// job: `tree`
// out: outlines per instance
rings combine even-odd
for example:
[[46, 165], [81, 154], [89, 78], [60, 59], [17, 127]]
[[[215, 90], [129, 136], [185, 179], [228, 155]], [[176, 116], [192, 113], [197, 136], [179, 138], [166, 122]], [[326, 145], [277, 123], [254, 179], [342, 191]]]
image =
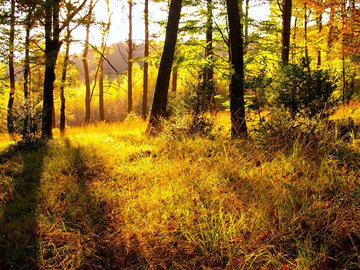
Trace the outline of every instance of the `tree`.
[[292, 0], [283, 0], [283, 3], [281, 7], [282, 17], [282, 49], [281, 56], [282, 64], [284, 65], [288, 64], [289, 60], [290, 44], [291, 24], [292, 8]]
[[132, 0], [128, 0], [129, 13], [128, 17], [129, 21], [128, 43], [128, 56], [127, 60], [128, 68], [127, 73], [128, 71], [128, 112], [129, 114], [132, 110], [132, 84], [133, 54], [133, 50], [132, 29], [132, 16], [133, 2]]
[[227, 9], [229, 24], [230, 57], [232, 70], [231, 74], [230, 91], [230, 103], [231, 125], [231, 134], [232, 138], [245, 137], [247, 136], [247, 130], [245, 114], [244, 93], [244, 72], [243, 49], [242, 28], [240, 20], [239, 9], [237, 0], [226, 0]]
[[206, 64], [204, 69], [203, 84], [203, 89], [205, 92], [207, 107], [211, 110], [209, 111], [214, 111], [215, 107], [214, 102], [215, 91], [214, 76], [214, 61], [213, 38], [213, 0], [207, 0], [207, 11], [206, 18], [207, 16], [206, 27], [206, 39], [205, 54]]
[[45, 74], [44, 79], [43, 100], [42, 123], [42, 138], [47, 139], [52, 138], [52, 132], [53, 98], [55, 75], [55, 71], [56, 63], [61, 46], [60, 37], [61, 32], [75, 15], [83, 8], [87, 0], [84, 0], [78, 7], [74, 8], [73, 12], [69, 15], [61, 26], [59, 18], [60, 14], [60, 0], [46, 0], [44, 5], [45, 43]]
[[52, 129], [53, 101], [53, 96], [55, 76], [55, 67], [59, 51], [61, 46], [60, 39], [60, 25], [59, 21], [60, 7], [60, 0], [46, 0], [45, 3], [45, 65], [44, 91], [43, 102], [42, 125], [42, 138], [52, 138]]
[[144, 55], [145, 59], [144, 62], [143, 73], [144, 71], [143, 80], [143, 89], [142, 108], [142, 117], [145, 121], [147, 114], [147, 105], [148, 85], [148, 72], [149, 66], [148, 62], [149, 52], [149, 5], [149, 0], [145, 0], [144, 7], [144, 16], [145, 34]]
[[165, 116], [166, 112], [168, 92], [170, 78], [172, 65], [173, 63], [176, 44], [180, 17], [182, 4], [182, 0], [171, 0], [169, 13], [166, 30], [165, 41], [164, 47], [160, 63], [156, 84], [153, 103], [148, 126], [147, 131], [150, 134], [155, 132], [160, 126], [160, 118]]
[[14, 57], [14, 49], [15, 27], [15, 0], [11, 0], [10, 19], [10, 23], [9, 44], [9, 72], [10, 86], [9, 101], [8, 99], [7, 124], [8, 131], [11, 135], [15, 131], [14, 127], [13, 116], [13, 111], [15, 92], [15, 78]]
[[89, 48], [89, 40], [90, 28], [92, 21], [93, 1], [94, 0], [90, 0], [89, 9], [87, 16], [86, 23], [86, 36], [82, 58], [83, 65], [84, 69], [85, 87], [85, 123], [89, 123], [90, 122], [91, 110], [91, 95], [90, 82], [89, 65], [87, 59]]
[[99, 63], [99, 117], [101, 121], [105, 121], [104, 97], [104, 56], [106, 48], [105, 38], [109, 31], [111, 22], [110, 21], [111, 17], [110, 16], [110, 5], [109, 0], [106, 0], [107, 11], [108, 15], [108, 19], [107, 23], [103, 22], [102, 23], [102, 31], [101, 48], [101, 53]]
[[65, 107], [66, 109], [65, 101], [66, 103], [65, 94], [65, 86], [67, 74], [67, 70], [69, 62], [70, 41], [71, 37], [71, 31], [69, 26], [67, 26], [65, 41], [66, 46], [64, 60], [63, 60], [61, 80], [60, 91], [60, 98], [61, 102], [60, 111], [60, 132], [63, 133], [65, 132], [65, 118], [66, 120], [65, 113]]

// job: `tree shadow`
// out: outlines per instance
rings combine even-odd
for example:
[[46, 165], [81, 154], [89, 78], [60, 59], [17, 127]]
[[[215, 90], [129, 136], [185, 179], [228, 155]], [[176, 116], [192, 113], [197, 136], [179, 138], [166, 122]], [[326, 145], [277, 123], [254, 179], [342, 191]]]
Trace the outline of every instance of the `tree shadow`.
[[82, 146], [72, 146], [70, 139], [65, 139], [65, 144], [69, 155], [70, 163], [72, 184], [70, 185], [71, 189], [67, 191], [63, 198], [66, 204], [66, 210], [63, 216], [64, 223], [68, 229], [79, 232], [81, 239], [85, 244], [87, 249], [92, 251], [87, 253], [78, 269], [114, 269], [113, 267], [117, 265], [115, 255], [104, 239], [109, 223], [108, 213], [111, 212], [111, 207], [99, 196], [97, 196], [91, 188], [92, 182], [102, 176], [103, 170], [100, 160], [95, 161], [88, 157], [88, 154]]
[[39, 249], [39, 230], [37, 220], [38, 193], [40, 185], [40, 179], [42, 175], [44, 166], [44, 160], [48, 148], [45, 142], [37, 141], [31, 144], [27, 144], [19, 143], [10, 147], [0, 156], [0, 165], [4, 165], [5, 170], [0, 174], [4, 174], [3, 185], [7, 179], [9, 186], [5, 192], [0, 192], [0, 224], [0, 269], [34, 269], [38, 268]]
[[[72, 176], [74, 176], [75, 184], [72, 191], [73, 195], [72, 198], [66, 198], [68, 208], [73, 213], [66, 213], [64, 217], [65, 224], [70, 228], [78, 230], [83, 238], [88, 240], [86, 244], [91, 251], [87, 253], [78, 269], [128, 269], [137, 265], [144, 263], [141, 253], [138, 249], [140, 244], [136, 238], [131, 239], [131, 246], [121, 235], [121, 224], [117, 223], [114, 224], [112, 220], [113, 207], [110, 202], [103, 198], [96, 195], [91, 187], [92, 181], [108, 181], [101, 165], [103, 161], [96, 155], [91, 158], [99, 158], [96, 162], [88, 157], [88, 152], [82, 146], [72, 146], [70, 141], [66, 138], [65, 143], [71, 159]], [[81, 212], [81, 216], [73, 214]]]

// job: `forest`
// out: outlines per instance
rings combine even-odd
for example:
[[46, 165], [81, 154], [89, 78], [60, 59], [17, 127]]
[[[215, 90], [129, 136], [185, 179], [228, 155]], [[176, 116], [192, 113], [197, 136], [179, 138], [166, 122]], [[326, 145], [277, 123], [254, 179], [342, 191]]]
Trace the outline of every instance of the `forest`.
[[218, 269], [305, 270], [360, 269], [360, 0], [48, 0], [0, 0], [0, 269], [185, 269], [214, 270]]

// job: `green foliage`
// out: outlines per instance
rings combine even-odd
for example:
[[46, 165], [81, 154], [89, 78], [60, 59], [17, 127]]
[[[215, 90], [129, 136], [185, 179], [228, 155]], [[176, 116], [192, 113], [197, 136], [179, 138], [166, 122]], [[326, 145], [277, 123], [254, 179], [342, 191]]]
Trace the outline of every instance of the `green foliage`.
[[42, 114], [41, 101], [40, 99], [30, 100], [25, 100], [21, 99], [16, 101], [16, 105], [14, 108], [13, 113], [15, 132], [21, 134], [23, 141], [33, 141], [39, 135], [41, 127], [41, 118]]
[[318, 70], [310, 71], [305, 62], [300, 65], [294, 64], [290, 64], [284, 67], [281, 71], [278, 84], [276, 86], [277, 95], [276, 100], [278, 104], [283, 106], [289, 110], [293, 119], [299, 113], [311, 118], [322, 112], [325, 108], [328, 101], [336, 86], [328, 71]]

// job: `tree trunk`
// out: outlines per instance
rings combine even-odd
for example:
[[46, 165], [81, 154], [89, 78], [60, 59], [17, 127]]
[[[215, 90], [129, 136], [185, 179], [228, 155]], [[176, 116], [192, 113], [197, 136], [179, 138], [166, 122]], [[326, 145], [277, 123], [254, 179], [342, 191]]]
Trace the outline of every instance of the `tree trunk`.
[[182, 4], [182, 0], [171, 0], [169, 14], [166, 31], [165, 42], [160, 64], [157, 78], [153, 102], [147, 132], [152, 133], [160, 127], [160, 117], [164, 117], [166, 114], [167, 101], [169, 84], [172, 66], [173, 62], [177, 38], [178, 29], [180, 17]]
[[15, 78], [14, 57], [14, 48], [15, 26], [15, 0], [11, 0], [10, 22], [9, 44], [9, 70], [10, 88], [8, 104], [7, 109], [7, 127], [9, 134], [13, 134], [15, 132], [14, 125], [13, 113], [13, 109], [15, 94]]
[[104, 96], [104, 64], [103, 66], [104, 61], [104, 57], [106, 50], [106, 46], [105, 39], [107, 34], [108, 34], [110, 27], [110, 9], [109, 0], [106, 0], [108, 19], [106, 26], [104, 24], [103, 27], [102, 34], [101, 49], [101, 53], [99, 63], [99, 117], [101, 121], [105, 121]]
[[341, 7], [342, 28], [341, 44], [342, 58], [342, 100], [344, 104], [346, 101], [346, 74], [345, 55], [345, 40], [344, 36], [345, 32], [346, 8], [346, 0], [342, 0]]
[[244, 80], [243, 51], [242, 28], [240, 20], [239, 9], [237, 0], [226, 0], [229, 25], [230, 56], [232, 70], [231, 74], [230, 91], [230, 102], [231, 124], [231, 134], [232, 138], [247, 137], [247, 130], [245, 114], [244, 93]]
[[171, 89], [173, 93], [176, 93], [177, 92], [177, 88], [178, 74], [178, 69], [177, 65], [174, 65], [172, 69], [172, 76]]
[[67, 74], [67, 69], [69, 61], [70, 42], [71, 34], [69, 27], [67, 27], [67, 32], [65, 41], [66, 43], [65, 55], [62, 68], [62, 73], [60, 89], [60, 99], [61, 103], [60, 108], [60, 132], [63, 134], [65, 132], [66, 118], [65, 111], [66, 107], [65, 90], [65, 86]]
[[91, 96], [89, 68], [87, 57], [89, 49], [89, 36], [90, 28], [92, 20], [93, 2], [93, 0], [90, 0], [89, 9], [89, 11], [87, 15], [86, 30], [86, 37], [83, 54], [82, 60], [84, 69], [84, 74], [86, 91], [85, 96], [85, 123], [89, 123], [90, 122], [91, 112]]
[[133, 50], [132, 31], [132, 13], [133, 5], [132, 0], [128, 0], [129, 8], [129, 24], [128, 43], [128, 61], [127, 59], [128, 67], [128, 112], [129, 114], [132, 110], [132, 77], [133, 57]]
[[25, 28], [25, 45], [24, 66], [24, 71], [23, 75], [24, 81], [23, 85], [24, 97], [25, 109], [26, 107], [24, 123], [22, 129], [22, 135], [25, 136], [28, 134], [29, 130], [29, 122], [30, 118], [28, 109], [29, 107], [29, 90], [30, 62], [30, 34], [32, 26], [31, 19], [32, 21], [32, 9], [30, 8], [26, 17]]
[[245, 52], [247, 51], [247, 47], [249, 43], [249, 37], [248, 33], [249, 27], [249, 7], [250, 9], [249, 1], [251, 0], [245, 0], [245, 17], [244, 21], [245, 27], [244, 26], [245, 30], [245, 34], [244, 32], [245, 36], [244, 38], [245, 42], [244, 42], [245, 44]]
[[307, 12], [308, 12], [307, 2], [305, 0], [304, 3], [304, 32], [305, 50], [305, 56], [306, 66], [309, 73], [310, 71], [310, 61], [308, 51], [308, 34], [307, 36], [308, 30], [308, 16]]
[[[293, 44], [296, 44], [296, 40], [297, 26], [298, 19], [299, 18], [295, 17], [294, 22], [293, 34], [292, 39]], [[291, 49], [291, 57], [292, 61], [294, 61], [296, 53], [296, 47], [295, 45], [292, 51]]]
[[[317, 25], [318, 29], [319, 37], [322, 31], [322, 11], [320, 11], [318, 16], [316, 20]], [[319, 69], [321, 66], [321, 51], [320, 44], [317, 52], [317, 68]]]
[[52, 120], [53, 112], [53, 96], [55, 76], [55, 68], [57, 59], [61, 44], [59, 40], [60, 35], [59, 18], [59, 14], [60, 0], [46, 0], [45, 5], [45, 67], [44, 90], [43, 104], [42, 121], [42, 137], [48, 139], [52, 138], [52, 132], [53, 118]]
[[144, 72], [143, 79], [143, 89], [142, 110], [142, 118], [145, 120], [147, 116], [147, 105], [148, 85], [148, 72], [149, 64], [148, 66], [149, 46], [149, 12], [148, 10], [149, 0], [145, 0], [144, 13], [145, 34], [145, 39], [144, 58], [145, 56], [143, 71]]
[[282, 50], [281, 57], [282, 63], [283, 65], [287, 65], [289, 61], [290, 43], [291, 26], [292, 6], [292, 0], [283, 0], [282, 11]]
[[214, 61], [213, 38], [213, 0], [207, 0], [207, 11], [206, 34], [206, 42], [205, 53], [206, 65], [204, 71], [203, 86], [203, 90], [205, 90], [206, 104], [210, 111], [212, 112], [215, 110], [214, 99], [215, 94], [214, 75]]

